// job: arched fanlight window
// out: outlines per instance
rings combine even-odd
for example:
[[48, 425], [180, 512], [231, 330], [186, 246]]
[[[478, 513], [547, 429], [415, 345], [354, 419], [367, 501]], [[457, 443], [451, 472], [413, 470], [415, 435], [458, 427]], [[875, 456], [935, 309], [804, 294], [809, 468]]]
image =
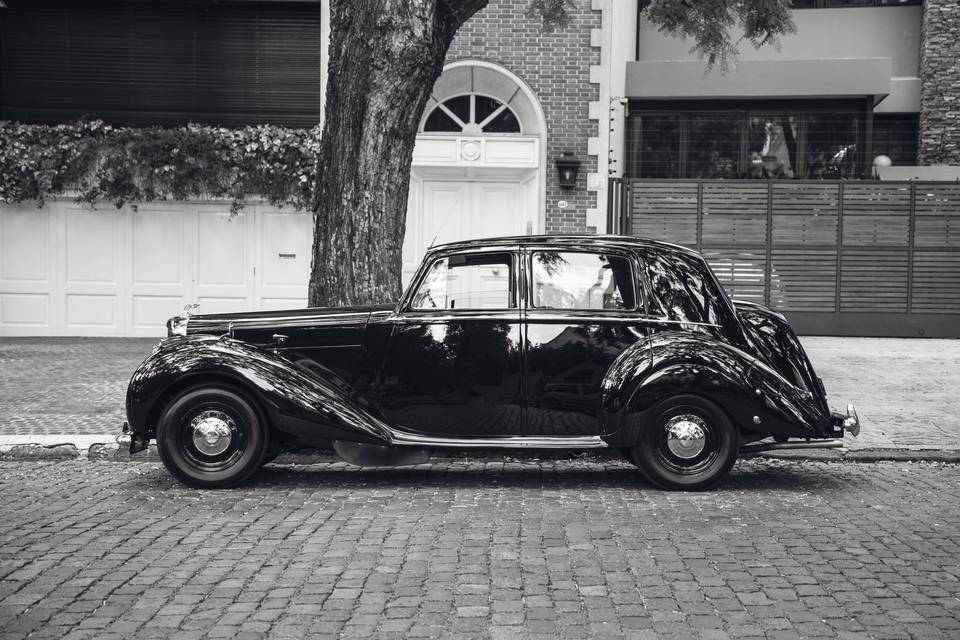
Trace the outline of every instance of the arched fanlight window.
[[505, 103], [493, 97], [477, 94], [469, 94], [451, 97], [438, 104], [429, 115], [424, 124], [424, 132], [463, 133], [473, 134], [486, 133], [521, 133], [520, 123], [515, 114]]

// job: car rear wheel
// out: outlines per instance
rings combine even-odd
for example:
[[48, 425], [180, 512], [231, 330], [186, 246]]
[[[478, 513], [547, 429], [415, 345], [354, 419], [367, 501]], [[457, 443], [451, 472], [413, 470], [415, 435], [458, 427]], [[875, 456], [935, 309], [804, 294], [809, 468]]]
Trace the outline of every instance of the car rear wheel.
[[267, 447], [267, 431], [255, 407], [235, 390], [223, 387], [203, 386], [187, 390], [175, 397], [165, 409], [160, 418], [157, 429], [158, 452], [165, 467], [183, 483], [196, 488], [223, 488], [236, 486], [244, 481], [261, 466]]
[[680, 395], [663, 402], [654, 410], [652, 423], [643, 435], [641, 443], [631, 449], [632, 459], [649, 481], [665, 489], [694, 491], [709, 489], [726, 477], [736, 460], [739, 446], [738, 432], [724, 412], [715, 404], [701, 397], [692, 395]]

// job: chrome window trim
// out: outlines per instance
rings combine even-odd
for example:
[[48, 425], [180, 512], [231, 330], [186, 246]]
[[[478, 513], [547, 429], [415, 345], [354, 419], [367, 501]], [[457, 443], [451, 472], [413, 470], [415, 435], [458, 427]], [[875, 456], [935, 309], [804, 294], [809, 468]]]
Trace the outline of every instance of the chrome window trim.
[[[663, 324], [714, 327], [719, 329], [720, 325], [708, 323], [700, 323], [645, 316], [605, 315], [577, 315], [564, 313], [559, 309], [557, 313], [539, 311], [526, 313], [523, 318], [523, 322], [596, 324], [603, 323], [636, 324], [656, 323]], [[519, 316], [511, 311], [504, 312], [480, 313], [472, 311], [465, 311], [458, 313], [414, 315], [407, 314], [390, 317], [386, 321], [395, 324], [436, 324], [454, 321], [476, 321], [483, 320], [516, 322]]]
[[484, 320], [516, 323], [520, 321], [520, 314], [519, 309], [509, 309], [511, 310], [495, 311], [485, 313], [481, 310], [464, 310], [460, 312], [450, 313], [451, 310], [444, 310], [448, 313], [431, 313], [427, 311], [421, 315], [418, 310], [396, 315], [385, 321], [394, 324], [436, 324], [449, 322], [480, 321]]
[[538, 310], [536, 311], [528, 311], [525, 316], [525, 321], [534, 322], [580, 322], [584, 324], [593, 324], [602, 323], [641, 324], [652, 323], [697, 326], [720, 327], [720, 325], [709, 323], [699, 323], [686, 321], [672, 320], [665, 318], [652, 317], [644, 315], [635, 316], [615, 315], [579, 315], [560, 312], [551, 314], [548, 310]]

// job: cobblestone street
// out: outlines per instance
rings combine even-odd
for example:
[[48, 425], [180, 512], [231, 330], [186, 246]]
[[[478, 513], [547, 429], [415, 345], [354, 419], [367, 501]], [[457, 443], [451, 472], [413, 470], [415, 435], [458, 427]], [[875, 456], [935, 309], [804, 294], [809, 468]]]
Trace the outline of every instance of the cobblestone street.
[[2, 338], [0, 342], [0, 435], [77, 434], [117, 434], [123, 421], [125, 391], [132, 373], [156, 343], [158, 339], [45, 338]]
[[614, 460], [511, 461], [455, 458], [414, 469], [362, 470], [341, 463], [267, 467], [245, 488], [217, 492], [189, 490], [176, 483], [157, 463], [0, 463], [0, 498], [4, 505], [0, 533], [0, 625], [4, 638], [254, 637], [443, 638], [583, 637], [591, 634], [638, 638], [960, 638], [960, 474], [956, 465], [818, 463], [763, 460], [742, 461], [719, 490], [695, 495], [650, 490], [628, 464]]

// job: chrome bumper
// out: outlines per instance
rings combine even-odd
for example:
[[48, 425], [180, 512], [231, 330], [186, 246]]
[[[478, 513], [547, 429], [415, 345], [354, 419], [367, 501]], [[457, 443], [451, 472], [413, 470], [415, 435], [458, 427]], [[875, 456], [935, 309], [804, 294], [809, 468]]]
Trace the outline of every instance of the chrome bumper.
[[854, 405], [848, 403], [846, 410], [846, 416], [839, 416], [841, 419], [840, 425], [844, 431], [855, 437], [859, 436], [861, 424]]
[[847, 433], [851, 436], [855, 437], [859, 435], [861, 426], [860, 420], [855, 408], [852, 404], [848, 404], [845, 413], [835, 412], [831, 413], [831, 424], [833, 431], [833, 437], [838, 437], [842, 438]]
[[130, 455], [147, 449], [149, 445], [149, 440], [144, 438], [139, 434], [133, 431], [126, 420], [123, 422], [121, 433], [114, 438], [121, 447], [128, 447]]

